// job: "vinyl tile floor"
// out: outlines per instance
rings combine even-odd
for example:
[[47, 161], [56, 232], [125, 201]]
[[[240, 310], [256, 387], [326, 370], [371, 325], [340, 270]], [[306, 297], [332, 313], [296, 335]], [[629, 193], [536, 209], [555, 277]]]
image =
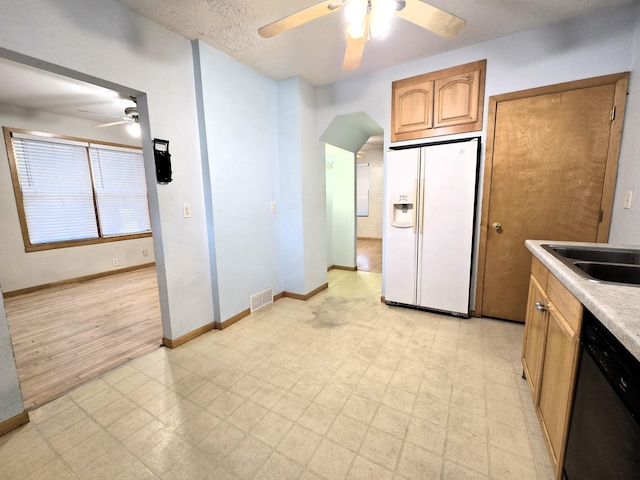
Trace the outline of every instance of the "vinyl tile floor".
[[118, 479], [235, 479], [362, 480], [475, 479], [518, 480], [554, 478], [526, 382], [520, 377], [523, 325], [488, 319], [464, 319], [384, 305], [380, 301], [380, 274], [334, 270], [329, 273], [329, 288], [306, 302], [285, 298], [267, 306], [223, 331], [212, 331], [174, 350], [159, 348], [31, 412], [31, 422], [0, 438], [0, 479]]

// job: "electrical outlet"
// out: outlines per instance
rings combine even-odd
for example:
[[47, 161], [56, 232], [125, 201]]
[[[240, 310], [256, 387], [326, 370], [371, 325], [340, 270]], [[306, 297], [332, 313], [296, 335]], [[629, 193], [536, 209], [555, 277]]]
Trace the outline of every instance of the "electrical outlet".
[[191, 216], [191, 211], [190, 204], [183, 204], [183, 214], [184, 218], [190, 218]]
[[149, 253], [147, 249], [144, 249], [142, 252], [143, 256], [146, 257], [150, 254]]
[[630, 209], [631, 207], [632, 195], [632, 191], [630, 190], [626, 192], [624, 200], [624, 209]]
[[112, 263], [114, 267], [119, 266], [119, 262], [118, 258], [113, 258]]

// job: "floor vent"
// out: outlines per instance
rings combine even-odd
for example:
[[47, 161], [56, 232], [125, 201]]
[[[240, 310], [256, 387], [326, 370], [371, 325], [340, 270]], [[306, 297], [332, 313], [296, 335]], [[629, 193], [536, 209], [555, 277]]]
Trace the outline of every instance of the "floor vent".
[[268, 288], [268, 289], [253, 295], [250, 298], [250, 309], [251, 313], [263, 307], [264, 306], [273, 302], [273, 288]]

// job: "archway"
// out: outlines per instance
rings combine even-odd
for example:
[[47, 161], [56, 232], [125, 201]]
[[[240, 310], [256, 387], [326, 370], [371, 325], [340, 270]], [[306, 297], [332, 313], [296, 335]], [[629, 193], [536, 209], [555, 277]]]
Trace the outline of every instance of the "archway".
[[357, 154], [372, 136], [378, 137], [384, 134], [383, 128], [364, 112], [356, 112], [335, 117], [320, 137], [327, 145], [325, 152], [327, 180], [327, 267], [356, 270], [357, 260], [357, 228], [356, 175]]

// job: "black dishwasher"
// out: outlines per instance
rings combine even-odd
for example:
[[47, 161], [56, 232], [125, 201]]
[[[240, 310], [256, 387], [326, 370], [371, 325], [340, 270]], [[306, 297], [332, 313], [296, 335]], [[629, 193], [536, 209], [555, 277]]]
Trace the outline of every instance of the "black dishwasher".
[[589, 312], [585, 310], [581, 340], [581, 359], [577, 377], [574, 405], [571, 417], [563, 474], [564, 480], [640, 479], [640, 362]]

